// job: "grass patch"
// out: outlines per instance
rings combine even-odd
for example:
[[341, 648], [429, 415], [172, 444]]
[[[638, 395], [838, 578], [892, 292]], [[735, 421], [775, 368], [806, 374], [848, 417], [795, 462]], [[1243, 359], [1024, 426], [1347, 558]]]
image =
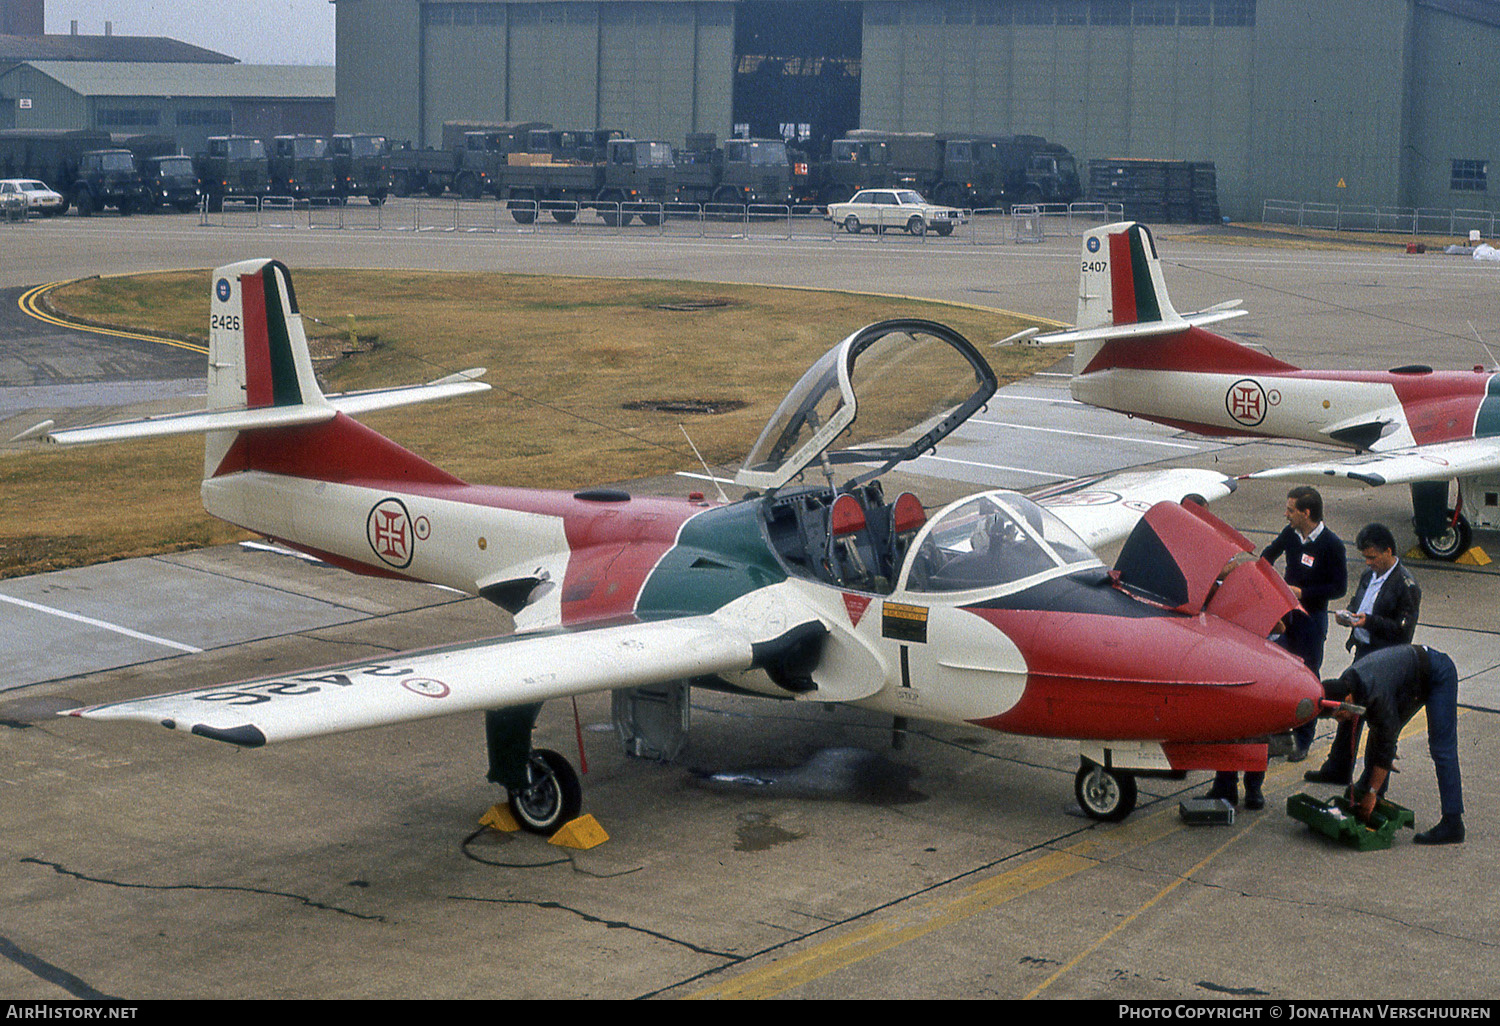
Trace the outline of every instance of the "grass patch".
[[[788, 389], [813, 360], [854, 329], [890, 317], [922, 317], [951, 325], [982, 347], [1035, 322], [1003, 313], [927, 302], [819, 291], [667, 281], [613, 280], [499, 274], [299, 270], [293, 275], [298, 301], [324, 386], [330, 392], [430, 380], [470, 366], [486, 366], [492, 391], [472, 398], [369, 415], [364, 422], [464, 479], [482, 483], [570, 489], [667, 473], [697, 464], [678, 426], [684, 425], [711, 464], [741, 459]], [[237, 533], [204, 514], [198, 500], [202, 442], [186, 438], [147, 443], [18, 452], [0, 461], [0, 577], [227, 541]], [[117, 327], [192, 336], [205, 343], [209, 271], [84, 280], [54, 291], [50, 298], [59, 313]], [[1049, 351], [984, 350], [1003, 382], [1026, 376], [1057, 359]], [[727, 412], [697, 414], [653, 411], [652, 403], [693, 399], [722, 403]]]

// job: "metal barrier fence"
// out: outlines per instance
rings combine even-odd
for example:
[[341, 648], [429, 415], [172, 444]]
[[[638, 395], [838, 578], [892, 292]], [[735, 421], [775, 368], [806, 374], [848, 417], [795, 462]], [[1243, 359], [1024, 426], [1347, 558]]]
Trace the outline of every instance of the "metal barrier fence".
[[1493, 237], [1500, 214], [1491, 211], [1464, 209], [1386, 207], [1363, 205], [1349, 205], [1283, 200], [1266, 200], [1263, 204], [1262, 224], [1349, 231], [1466, 236], [1475, 229], [1484, 236]]
[[206, 200], [199, 208], [200, 224], [205, 227], [400, 231], [446, 233], [499, 233], [575, 235], [624, 232], [673, 236], [790, 240], [800, 238], [860, 238], [879, 241], [897, 235], [925, 241], [936, 239], [979, 245], [1038, 242], [1047, 237], [1075, 236], [1096, 225], [1124, 218], [1120, 204], [1086, 203], [1041, 205], [965, 210], [956, 225], [912, 217], [908, 210], [889, 214], [886, 223], [866, 225], [851, 233], [843, 223], [834, 224], [822, 207], [803, 205], [633, 202], [621, 203], [414, 197], [377, 204], [333, 198], [305, 200], [282, 195], [258, 198], [226, 198], [214, 210]]

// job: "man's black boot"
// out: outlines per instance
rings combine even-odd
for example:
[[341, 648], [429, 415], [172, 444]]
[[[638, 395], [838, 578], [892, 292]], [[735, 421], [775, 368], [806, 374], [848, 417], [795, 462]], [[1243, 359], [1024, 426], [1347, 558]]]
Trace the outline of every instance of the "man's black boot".
[[1352, 766], [1339, 766], [1327, 760], [1322, 766], [1315, 770], [1309, 770], [1304, 773], [1304, 780], [1313, 783], [1335, 784], [1348, 787], [1352, 780]]
[[1443, 815], [1439, 822], [1427, 831], [1415, 835], [1413, 839], [1414, 843], [1424, 845], [1434, 845], [1462, 843], [1465, 839], [1465, 830], [1461, 815]]

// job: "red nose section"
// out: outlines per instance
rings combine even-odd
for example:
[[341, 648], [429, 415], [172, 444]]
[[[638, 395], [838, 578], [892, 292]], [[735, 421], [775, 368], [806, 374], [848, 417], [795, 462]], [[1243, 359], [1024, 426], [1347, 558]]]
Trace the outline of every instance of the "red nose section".
[[977, 721], [979, 725], [1017, 734], [1090, 740], [1185, 742], [1232, 741], [1282, 732], [1314, 718], [1323, 693], [1317, 677], [1298, 659], [1276, 645], [1213, 617], [1165, 617], [1140, 619], [987, 609], [975, 610], [1020, 644], [1029, 669], [1021, 701], [1003, 714]]

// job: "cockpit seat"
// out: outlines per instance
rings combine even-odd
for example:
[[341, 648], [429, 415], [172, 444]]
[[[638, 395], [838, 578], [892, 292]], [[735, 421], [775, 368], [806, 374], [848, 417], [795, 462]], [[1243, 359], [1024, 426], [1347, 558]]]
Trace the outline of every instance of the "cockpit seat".
[[875, 588], [878, 568], [864, 508], [854, 495], [846, 493], [838, 496], [829, 511], [830, 562], [836, 583], [864, 590]]
[[902, 492], [890, 507], [891, 526], [890, 535], [892, 549], [890, 563], [892, 576], [899, 571], [912, 542], [927, 520], [926, 513], [919, 499], [911, 492]]

